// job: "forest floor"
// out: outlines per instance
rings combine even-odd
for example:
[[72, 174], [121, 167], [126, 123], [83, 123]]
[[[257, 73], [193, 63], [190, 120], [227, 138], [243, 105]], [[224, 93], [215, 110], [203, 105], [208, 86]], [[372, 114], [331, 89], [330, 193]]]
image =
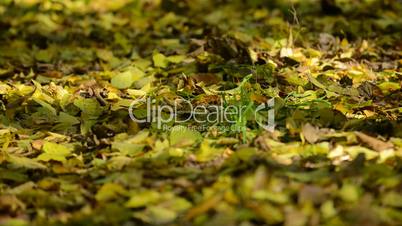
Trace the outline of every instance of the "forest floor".
[[72, 0], [58, 1], [36, 0], [1, 0], [0, 9], [0, 225], [20, 226], [27, 225], [188, 225], [223, 226], [284, 225], [288, 226], [319, 225], [402, 225], [402, 16], [402, 4], [397, 1], [342, 1], [337, 8], [322, 10], [318, 1], [269, 1], [155, 0]]

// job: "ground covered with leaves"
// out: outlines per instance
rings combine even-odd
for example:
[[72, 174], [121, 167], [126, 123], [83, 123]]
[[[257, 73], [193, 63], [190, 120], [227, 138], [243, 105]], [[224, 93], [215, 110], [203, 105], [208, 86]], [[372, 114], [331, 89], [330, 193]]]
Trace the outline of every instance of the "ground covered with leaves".
[[[402, 225], [402, 4], [398, 1], [336, 1], [337, 5], [321, 9], [319, 1], [230, 1], [194, 0], [188, 1], [162, 0], [73, 0], [57, 1], [35, 0], [1, 0], [0, 8], [0, 225], [209, 225], [223, 226], [283, 225], [292, 226], [315, 225]], [[234, 106], [245, 110], [240, 114], [231, 114], [231, 121], [198, 123], [194, 118], [183, 122], [165, 120], [160, 125], [157, 121], [137, 122], [130, 119], [129, 108], [137, 119], [149, 118], [145, 98], [152, 99], [152, 105], [178, 106], [181, 120], [189, 114], [188, 102], [195, 106]], [[275, 130], [267, 130], [260, 124], [269, 111], [256, 112], [259, 105], [274, 99]], [[159, 111], [166, 120], [169, 112]]]

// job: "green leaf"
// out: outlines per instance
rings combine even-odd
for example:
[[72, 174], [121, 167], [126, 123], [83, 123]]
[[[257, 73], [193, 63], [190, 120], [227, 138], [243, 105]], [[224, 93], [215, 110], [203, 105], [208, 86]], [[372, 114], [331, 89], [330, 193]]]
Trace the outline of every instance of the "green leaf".
[[78, 107], [83, 113], [84, 115], [89, 117], [94, 118], [98, 117], [102, 112], [103, 108], [102, 108], [97, 100], [93, 98], [78, 98], [74, 101], [74, 105]]
[[9, 155], [7, 160], [12, 164], [17, 167], [20, 167], [30, 169], [45, 169], [46, 167], [46, 166], [38, 162], [34, 159], [29, 159], [31, 158], [17, 156], [11, 155]]
[[14, 218], [16, 219], [10, 218], [5, 218], [3, 222], [2, 220], [2, 225], [13, 226], [26, 226], [31, 225], [28, 220], [24, 219], [20, 219]]
[[52, 129], [58, 131], [67, 131], [73, 128], [73, 126], [79, 124], [80, 122], [76, 117], [72, 116], [71, 115], [64, 112], [60, 112], [57, 120], [58, 124], [53, 127]]
[[174, 55], [172, 56], [168, 56], [167, 59], [169, 62], [174, 63], [180, 63], [186, 59], [186, 56], [182, 55]]
[[74, 105], [78, 107], [82, 112], [81, 113], [82, 124], [81, 125], [81, 133], [85, 135], [88, 134], [91, 129], [91, 127], [95, 124], [98, 117], [103, 113], [103, 109], [95, 98], [78, 98], [74, 101]]
[[45, 50], [40, 50], [36, 51], [35, 56], [35, 58], [36, 60], [48, 63], [51, 62], [51, 61], [53, 57], [53, 53], [49, 50], [51, 49], [47, 49]]
[[145, 73], [136, 67], [131, 67], [131, 68], [112, 77], [111, 82], [112, 86], [113, 86], [119, 89], [124, 89], [128, 88], [132, 86], [134, 82], [144, 77], [145, 75]]
[[197, 151], [196, 156], [197, 161], [202, 162], [210, 161], [222, 155], [224, 150], [223, 148], [216, 148], [211, 146], [213, 141], [205, 139], [201, 144], [200, 149]]
[[134, 194], [128, 201], [125, 205], [126, 207], [131, 208], [136, 208], [145, 206], [151, 203], [154, 203], [160, 199], [160, 193], [157, 192], [152, 190], [148, 190], [148, 191], [139, 192]]
[[100, 188], [95, 196], [96, 200], [99, 201], [107, 201], [111, 200], [115, 198], [119, 195], [122, 195], [126, 193], [126, 191], [121, 185], [114, 183], [106, 183]]
[[147, 208], [147, 212], [149, 212], [149, 216], [152, 223], [157, 224], [165, 224], [170, 222], [176, 219], [177, 217], [177, 213], [174, 211], [170, 209], [164, 207], [156, 206], [149, 206], [151, 207]]
[[55, 108], [54, 108], [49, 104], [44, 101], [41, 100], [36, 98], [33, 98], [33, 100], [37, 102], [39, 104], [44, 108], [50, 112], [51, 114], [56, 115], [57, 115], [57, 112]]
[[334, 206], [334, 202], [332, 200], [328, 200], [322, 204], [320, 209], [323, 216], [326, 219], [330, 218], [336, 215], [337, 213], [337, 212]]
[[66, 161], [66, 157], [70, 155], [73, 149], [74, 148], [65, 145], [49, 142], [45, 142], [42, 148], [44, 153], [40, 154], [37, 158], [39, 160], [47, 162], [52, 160], [62, 162]]
[[387, 95], [388, 94], [394, 91], [401, 89], [401, 85], [399, 83], [393, 82], [384, 82], [378, 85], [378, 86], [382, 91], [383, 93]]
[[390, 191], [383, 195], [382, 199], [381, 200], [384, 205], [390, 206], [398, 208], [401, 208], [402, 206], [402, 194], [397, 193], [393, 191]]
[[64, 112], [60, 112], [58, 119], [58, 122], [62, 124], [68, 125], [72, 125], [79, 124], [80, 122], [76, 117], [72, 116], [71, 115]]
[[242, 148], [236, 151], [236, 156], [240, 159], [244, 161], [249, 161], [252, 157], [256, 155], [257, 151], [256, 149], [251, 147], [246, 147], [248, 148]]
[[134, 156], [142, 152], [145, 146], [146, 145], [126, 142], [113, 142], [112, 145], [112, 149], [116, 149], [117, 150], [124, 155], [129, 156]]
[[341, 199], [347, 202], [357, 202], [359, 198], [359, 190], [357, 186], [350, 183], [344, 183], [342, 187], [339, 191], [339, 195]]
[[153, 58], [154, 66], [156, 67], [165, 68], [167, 67], [169, 62], [167, 58], [167, 57], [160, 53], [155, 53], [153, 54]]
[[201, 134], [197, 131], [189, 129], [189, 128], [184, 126], [178, 125], [179, 126], [175, 126], [171, 129], [170, 138], [170, 144], [173, 146], [181, 147], [190, 146], [196, 143], [202, 139], [202, 138]]

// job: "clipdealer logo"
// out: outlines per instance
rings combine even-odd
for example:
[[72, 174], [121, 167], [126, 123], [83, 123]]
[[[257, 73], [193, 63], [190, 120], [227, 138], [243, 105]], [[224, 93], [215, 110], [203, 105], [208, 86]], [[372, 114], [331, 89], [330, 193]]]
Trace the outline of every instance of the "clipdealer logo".
[[[128, 109], [131, 120], [138, 123], [156, 123], [157, 129], [163, 129], [163, 125], [170, 123], [178, 124], [187, 122], [191, 120], [199, 124], [209, 124], [213, 125], [222, 124], [235, 124], [239, 119], [244, 120], [244, 116], [246, 113], [250, 115], [248, 106], [226, 105], [224, 107], [222, 100], [220, 105], [198, 105], [194, 106], [191, 102], [183, 98], [177, 99], [172, 105], [164, 104], [161, 105], [157, 104], [155, 100], [150, 97], [133, 100]], [[274, 107], [276, 99], [272, 98], [270, 100], [253, 108], [253, 115], [256, 123], [262, 128], [268, 131], [274, 131], [275, 127], [275, 112]], [[135, 110], [142, 109], [137, 107], [146, 104], [146, 117], [136, 117]], [[182, 110], [184, 108], [187, 110]]]

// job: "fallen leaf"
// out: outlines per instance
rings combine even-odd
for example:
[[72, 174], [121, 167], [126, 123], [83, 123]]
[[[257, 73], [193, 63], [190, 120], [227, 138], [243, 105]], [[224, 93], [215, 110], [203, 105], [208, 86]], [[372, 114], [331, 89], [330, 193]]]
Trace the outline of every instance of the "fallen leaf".
[[393, 144], [389, 142], [385, 142], [376, 138], [372, 137], [361, 132], [355, 132], [355, 133], [360, 140], [368, 146], [374, 150], [378, 151], [382, 151], [384, 150], [393, 148]]

